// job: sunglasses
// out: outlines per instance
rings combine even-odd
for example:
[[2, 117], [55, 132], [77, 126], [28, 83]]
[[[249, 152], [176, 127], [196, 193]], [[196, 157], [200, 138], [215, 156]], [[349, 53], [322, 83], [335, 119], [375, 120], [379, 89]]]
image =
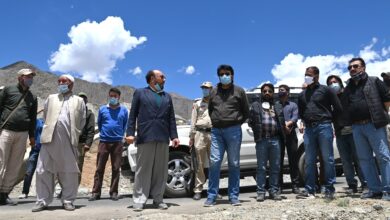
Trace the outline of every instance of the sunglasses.
[[359, 68], [361, 66], [358, 64], [353, 64], [355, 65], [350, 65], [348, 66], [348, 70], [351, 70], [352, 68], [355, 69]]
[[271, 90], [264, 90], [261, 92], [266, 93], [273, 93], [273, 91]]
[[229, 76], [232, 74], [230, 72], [227, 72], [223, 73], [218, 73], [218, 76], [223, 76], [224, 75]]

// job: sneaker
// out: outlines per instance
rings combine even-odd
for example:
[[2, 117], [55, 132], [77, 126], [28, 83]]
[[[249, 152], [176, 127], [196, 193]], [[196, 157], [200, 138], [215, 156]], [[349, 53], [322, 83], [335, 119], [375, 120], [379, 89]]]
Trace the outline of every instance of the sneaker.
[[256, 199], [257, 202], [263, 202], [265, 199], [265, 193], [258, 193]]
[[18, 199], [19, 198], [20, 199], [24, 199], [28, 198], [28, 195], [23, 193], [24, 194], [19, 195]]
[[390, 201], [390, 193], [388, 192], [384, 192], [382, 198], [382, 200], [386, 201]]
[[138, 212], [143, 210], [144, 204], [140, 203], [134, 203], [133, 206], [133, 211], [137, 211]]
[[241, 202], [237, 199], [230, 199], [230, 202], [232, 206], [241, 206]]
[[314, 194], [308, 192], [308, 191], [305, 190], [303, 191], [295, 197], [298, 199], [313, 199], [315, 198]]
[[193, 200], [200, 200], [201, 198], [201, 193], [195, 193], [193, 197]]
[[162, 202], [156, 203], [158, 202], [153, 202], [153, 206], [156, 208], [163, 210], [164, 210], [168, 209], [168, 205], [166, 203]]
[[47, 205], [45, 205], [45, 203], [41, 201], [39, 202], [37, 202], [34, 207], [33, 206], [32, 212], [39, 212], [44, 210], [47, 209]]
[[75, 206], [71, 203], [67, 202], [69, 203], [63, 203], [63, 208], [67, 211], [74, 211], [75, 210]]
[[326, 192], [324, 196], [324, 199], [329, 200], [334, 200], [335, 199], [334, 192]]
[[277, 193], [270, 193], [269, 196], [270, 199], [278, 201], [282, 200], [282, 198], [280, 194], [276, 192]]
[[96, 193], [92, 193], [91, 197], [87, 200], [90, 201], [100, 200], [100, 194]]
[[380, 199], [382, 196], [382, 192], [375, 192], [369, 191], [365, 193], [362, 193], [360, 198], [363, 199]]
[[207, 198], [207, 199], [204, 204], [203, 206], [206, 207], [213, 207], [216, 203], [215, 199]]

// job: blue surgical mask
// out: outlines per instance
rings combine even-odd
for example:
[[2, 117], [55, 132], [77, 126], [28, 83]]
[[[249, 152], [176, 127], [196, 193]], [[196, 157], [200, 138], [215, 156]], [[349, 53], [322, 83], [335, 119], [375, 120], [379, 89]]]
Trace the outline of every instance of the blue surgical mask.
[[161, 84], [157, 83], [155, 85], [156, 92], [159, 93], [163, 92], [163, 88], [165, 87], [161, 86], [159, 85]]
[[59, 85], [58, 86], [58, 91], [59, 93], [64, 94], [68, 92], [69, 90], [68, 85], [66, 84], [61, 84]]
[[231, 75], [227, 75], [225, 74], [221, 76], [219, 76], [219, 77], [221, 84], [226, 85], [230, 84], [232, 82]]
[[119, 100], [118, 99], [114, 97], [110, 97], [109, 100], [109, 105], [118, 105], [119, 104]]
[[27, 87], [31, 87], [31, 86], [33, 83], [33, 78], [27, 78], [23, 79], [23, 84]]
[[314, 78], [310, 76], [305, 76], [305, 84], [309, 85], [313, 83], [314, 82]]
[[202, 91], [203, 97], [208, 97], [210, 94], [210, 89], [204, 88], [202, 88]]
[[340, 84], [338, 83], [332, 83], [330, 86], [330, 87], [334, 92], [339, 93], [341, 90]]

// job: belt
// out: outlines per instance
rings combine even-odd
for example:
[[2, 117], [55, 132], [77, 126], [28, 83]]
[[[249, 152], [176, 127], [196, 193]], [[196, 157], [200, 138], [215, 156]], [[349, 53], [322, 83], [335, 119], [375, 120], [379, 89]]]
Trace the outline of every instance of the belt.
[[369, 123], [372, 121], [369, 119], [364, 120], [354, 121], [353, 124], [360, 124], [360, 125]]
[[196, 128], [196, 131], [205, 132], [211, 132], [211, 128]]
[[305, 126], [308, 127], [315, 127], [321, 124], [332, 123], [329, 121], [316, 121], [318, 122], [313, 122], [305, 123]]
[[268, 134], [266, 135], [262, 135], [263, 140], [264, 139], [267, 139], [277, 137], [280, 135], [276, 134], [271, 134], [273, 135]]

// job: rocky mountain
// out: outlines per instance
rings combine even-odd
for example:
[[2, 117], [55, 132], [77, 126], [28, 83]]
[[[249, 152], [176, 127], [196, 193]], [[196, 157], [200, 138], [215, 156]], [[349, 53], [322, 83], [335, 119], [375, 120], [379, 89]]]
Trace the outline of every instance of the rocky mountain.
[[[23, 68], [31, 68], [37, 70], [37, 75], [34, 79], [34, 83], [31, 88], [32, 92], [38, 96], [40, 101], [39, 105], [42, 107], [44, 101], [48, 95], [57, 92], [57, 83], [58, 75], [36, 68], [35, 66], [24, 61], [20, 61], [1, 68], [0, 69], [0, 86], [11, 85], [17, 83], [17, 77], [16, 73]], [[94, 112], [96, 112], [99, 106], [107, 103], [107, 94], [112, 85], [105, 83], [94, 83], [76, 78], [75, 81], [75, 86], [73, 90], [75, 93], [84, 92], [88, 95], [88, 99], [91, 106], [93, 106]], [[172, 97], [175, 111], [176, 114], [188, 120], [190, 117], [192, 106], [192, 100], [189, 99], [174, 93], [170, 93]], [[129, 107], [130, 105], [135, 88], [130, 86], [116, 86], [122, 91], [121, 99], [120, 101]]]

